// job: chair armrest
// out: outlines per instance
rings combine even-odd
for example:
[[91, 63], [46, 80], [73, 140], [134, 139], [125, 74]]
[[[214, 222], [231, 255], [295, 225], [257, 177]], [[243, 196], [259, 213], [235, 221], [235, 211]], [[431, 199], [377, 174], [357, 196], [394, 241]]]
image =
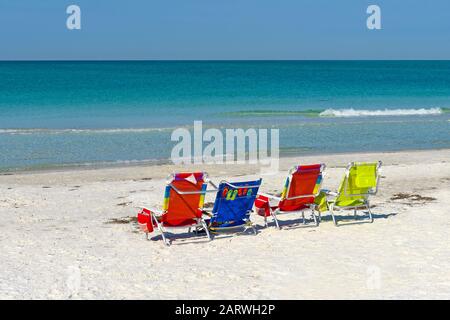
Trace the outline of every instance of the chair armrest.
[[202, 209], [202, 215], [205, 215], [210, 218], [213, 217], [212, 210], [213, 209]]
[[274, 200], [281, 201], [281, 197], [277, 197], [277, 196], [265, 193], [258, 193], [258, 195], [264, 196], [272, 200]]
[[330, 190], [326, 189], [321, 189], [321, 192], [324, 192], [327, 196], [331, 196], [336, 197], [340, 194], [336, 193], [338, 192], [334, 192]]
[[159, 209], [152, 207], [137, 206], [137, 208], [142, 209], [144, 209], [148, 210], [155, 215], [159, 216], [163, 214], [163, 211]]

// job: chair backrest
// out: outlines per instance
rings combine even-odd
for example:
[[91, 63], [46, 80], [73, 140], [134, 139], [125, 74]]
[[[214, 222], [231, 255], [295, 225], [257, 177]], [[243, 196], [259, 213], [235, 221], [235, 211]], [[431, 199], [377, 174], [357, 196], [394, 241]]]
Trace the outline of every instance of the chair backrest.
[[314, 202], [315, 197], [319, 194], [323, 176], [323, 172], [325, 168], [325, 164], [314, 164], [310, 165], [303, 165], [297, 166], [291, 169], [286, 180], [279, 205], [280, 210], [285, 211], [294, 211], [300, 209], [306, 205], [315, 203]]
[[223, 181], [219, 184], [215, 202], [212, 212], [213, 216], [211, 222], [223, 223], [233, 221], [241, 221], [249, 217], [251, 211], [259, 189], [262, 179], [253, 181], [235, 182], [231, 183], [226, 181]]
[[344, 206], [346, 202], [350, 203], [359, 200], [367, 199], [369, 195], [374, 194], [377, 192], [379, 176], [379, 170], [382, 164], [380, 160], [379, 162], [365, 163], [359, 163], [353, 162], [348, 165], [345, 175], [338, 189], [338, 196], [335, 203], [339, 203]]
[[203, 215], [201, 209], [203, 208], [205, 193], [206, 195], [207, 181], [206, 183], [207, 174], [203, 172], [195, 172], [193, 173], [179, 173], [173, 174], [169, 177], [165, 191], [164, 202], [163, 207], [164, 213], [162, 217], [162, 221], [171, 223], [172, 225], [181, 224], [185, 221], [191, 219], [199, 218]]

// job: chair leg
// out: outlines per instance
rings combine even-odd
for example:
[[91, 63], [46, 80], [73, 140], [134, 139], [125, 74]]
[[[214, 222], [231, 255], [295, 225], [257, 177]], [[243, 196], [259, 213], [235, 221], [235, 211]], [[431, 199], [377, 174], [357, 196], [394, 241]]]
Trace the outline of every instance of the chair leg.
[[305, 211], [300, 212], [302, 213], [302, 222], [304, 226], [306, 223], [304, 212]]
[[164, 244], [167, 246], [170, 246], [171, 244], [170, 242], [166, 237], [163, 230], [161, 228], [160, 230]]
[[158, 221], [156, 217], [157, 216], [152, 215], [152, 218], [157, 227], [159, 231], [161, 234], [163, 241], [166, 246], [170, 246], [171, 245], [169, 240], [165, 238], [164, 230], [162, 226]]
[[266, 229], [268, 227], [267, 218], [268, 217], [264, 217], [264, 223]]
[[204, 228], [206, 233], [209, 240], [210, 241], [212, 240], [209, 230], [205, 222], [205, 221], [202, 220], [201, 223], [203, 227]]
[[166, 246], [170, 246], [171, 245], [170, 241], [166, 238], [163, 227], [161, 225], [154, 216], [154, 220], [156, 224], [158, 229], [161, 234], [163, 241]]
[[276, 213], [274, 212], [270, 213], [272, 214], [272, 216], [277, 228], [280, 229], [281, 229], [281, 226], [280, 228], [279, 223], [276, 217]]
[[369, 202], [367, 200], [366, 205], [367, 208], [370, 221], [370, 223], [373, 223], [374, 219], [373, 221], [373, 218], [370, 208]]
[[334, 214], [334, 205], [330, 205], [330, 212], [332, 216], [333, 221], [336, 227], [337, 226], [338, 226], [337, 220]]
[[316, 217], [314, 208], [312, 208], [312, 216], [316, 227], [317, 226], [319, 225], [319, 222], [317, 218]]

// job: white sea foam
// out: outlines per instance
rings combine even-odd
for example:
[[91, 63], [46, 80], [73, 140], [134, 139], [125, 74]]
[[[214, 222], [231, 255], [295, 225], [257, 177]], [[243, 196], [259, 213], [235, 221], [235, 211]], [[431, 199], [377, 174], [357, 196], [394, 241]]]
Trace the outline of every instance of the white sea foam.
[[431, 108], [427, 109], [423, 108], [419, 109], [395, 109], [373, 110], [360, 110], [351, 108], [349, 109], [328, 109], [318, 114], [322, 117], [359, 117], [364, 116], [392, 116], [415, 115], [437, 115], [443, 113], [440, 108]]
[[169, 128], [128, 128], [106, 129], [49, 129], [31, 128], [29, 129], [0, 129], [0, 134], [22, 135], [33, 134], [88, 134], [97, 133], [101, 134], [130, 133], [142, 133], [149, 132], [162, 131], [169, 130]]

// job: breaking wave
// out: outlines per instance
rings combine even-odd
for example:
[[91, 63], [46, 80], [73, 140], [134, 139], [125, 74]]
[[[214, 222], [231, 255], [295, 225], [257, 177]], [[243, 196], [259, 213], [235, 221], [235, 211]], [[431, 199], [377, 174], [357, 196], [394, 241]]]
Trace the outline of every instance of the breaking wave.
[[278, 109], [268, 110], [243, 110], [239, 111], [222, 113], [223, 116], [255, 117], [270, 117], [293, 116], [316, 117], [350, 117], [383, 116], [393, 116], [416, 115], [437, 115], [450, 112], [450, 108], [430, 108], [408, 109], [380, 109], [376, 110], [360, 109], [347, 108], [347, 109], [331, 109], [319, 109], [297, 110], [282, 110]]
[[318, 116], [325, 117], [356, 117], [379, 116], [393, 116], [416, 115], [438, 115], [444, 112], [441, 108], [431, 108], [427, 109], [423, 108], [419, 109], [395, 109], [373, 110], [360, 110], [351, 108], [349, 109], [328, 109], [321, 112]]

